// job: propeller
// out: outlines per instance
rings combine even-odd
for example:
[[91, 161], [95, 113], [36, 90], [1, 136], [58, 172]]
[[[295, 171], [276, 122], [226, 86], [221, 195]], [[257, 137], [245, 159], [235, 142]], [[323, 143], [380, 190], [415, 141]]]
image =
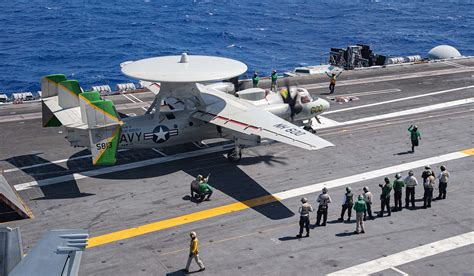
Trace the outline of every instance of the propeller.
[[287, 77], [284, 81], [285, 86], [288, 92], [286, 98], [282, 95], [283, 101], [289, 105], [290, 107], [291, 112], [290, 117], [292, 121], [294, 120], [294, 116], [302, 111], [302, 109], [303, 109], [301, 105], [297, 103], [297, 94], [296, 92], [294, 97], [292, 96], [290, 88], [291, 88], [290, 81]]

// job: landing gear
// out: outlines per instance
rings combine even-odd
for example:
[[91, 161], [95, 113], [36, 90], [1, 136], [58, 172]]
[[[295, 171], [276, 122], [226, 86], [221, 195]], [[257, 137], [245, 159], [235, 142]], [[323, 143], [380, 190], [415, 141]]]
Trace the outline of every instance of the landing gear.
[[235, 163], [240, 161], [242, 156], [242, 151], [240, 147], [236, 146], [235, 148], [229, 151], [228, 150], [227, 156], [228, 160]]
[[310, 132], [314, 134], [316, 134], [316, 129], [315, 129], [311, 126], [309, 125], [307, 125], [303, 127], [303, 129]]

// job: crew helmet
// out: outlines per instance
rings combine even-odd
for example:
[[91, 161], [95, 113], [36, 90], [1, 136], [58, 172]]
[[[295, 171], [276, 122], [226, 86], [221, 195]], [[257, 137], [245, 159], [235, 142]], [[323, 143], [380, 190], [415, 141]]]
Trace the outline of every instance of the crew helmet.
[[442, 165], [440, 167], [441, 171], [445, 171], [446, 169], [446, 167]]
[[363, 186], [363, 191], [366, 192], [370, 191], [369, 190], [369, 189], [366, 185], [364, 188]]
[[196, 232], [192, 231], [191, 230], [190, 235], [193, 239], [194, 238], [197, 236]]
[[425, 170], [430, 170], [431, 168], [428, 164], [426, 167], [425, 165]]
[[362, 200], [363, 199], [363, 195], [361, 193], [358, 197], [359, 200]]
[[325, 187], [323, 187], [322, 191], [324, 194], [327, 193], [328, 189]]
[[389, 177], [385, 177], [384, 180], [384, 181], [388, 183], [390, 181]]
[[401, 178], [401, 174], [399, 173], [398, 172], [395, 176], [396, 179], [400, 179]]
[[351, 190], [351, 187], [346, 187], [346, 191], [349, 192], [351, 192], [352, 188]]
[[409, 176], [413, 176], [414, 174], [414, 173], [411, 169], [408, 173]]
[[301, 202], [303, 203], [307, 203], [308, 199], [307, 201], [307, 198], [303, 197], [302, 199], [301, 197]]

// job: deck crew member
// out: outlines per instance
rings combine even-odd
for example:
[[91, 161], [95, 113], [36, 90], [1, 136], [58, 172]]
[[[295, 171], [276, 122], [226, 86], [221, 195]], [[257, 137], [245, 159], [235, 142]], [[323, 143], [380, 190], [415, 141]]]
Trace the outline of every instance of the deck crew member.
[[255, 88], [259, 86], [258, 85], [260, 78], [258, 77], [258, 73], [256, 72], [254, 72], [254, 74], [252, 78], [253, 87]]
[[391, 215], [390, 202], [390, 194], [392, 189], [392, 185], [389, 178], [387, 177], [384, 178], [385, 183], [383, 185], [381, 184], [378, 186], [382, 188], [382, 193], [380, 197], [381, 201], [381, 211], [379, 212], [378, 217], [382, 217], [384, 212], [385, 207], [386, 208], [389, 216]]
[[326, 74], [330, 79], [330, 84], [329, 86], [330, 94], [333, 94], [335, 89], [336, 81], [337, 78], [341, 75], [342, 71], [337, 74], [337, 75], [334, 73], [333, 72], [330, 76], [326, 70]]
[[[199, 193], [200, 201], [205, 201], [203, 200], [209, 201], [211, 196], [213, 192], [212, 188], [207, 182], [207, 178], [206, 178], [199, 182]], [[207, 195], [207, 199], [206, 197]]]
[[364, 191], [363, 196], [366, 203], [366, 211], [364, 212], [364, 216], [363, 220], [365, 221], [367, 217], [367, 213], [369, 218], [369, 219], [373, 220], [374, 218], [372, 214], [371, 206], [372, 204], [372, 198], [373, 196], [368, 187], [364, 187], [363, 190]]
[[[354, 209], [356, 212], [356, 231], [353, 233], [357, 234], [361, 233], [365, 233], [364, 225], [363, 216], [367, 209], [367, 205], [364, 199], [364, 197], [363, 195], [359, 195], [357, 200], [354, 205]], [[359, 233], [359, 226], [361, 230]]]
[[421, 140], [421, 134], [419, 130], [418, 129], [417, 125], [411, 125], [408, 129], [408, 130], [410, 133], [411, 142], [412, 146], [411, 151], [413, 154], [415, 151], [415, 147], [418, 146], [419, 146], [419, 140]]
[[196, 232], [193, 231], [189, 233], [191, 238], [190, 246], [190, 250], [188, 260], [186, 265], [185, 272], [188, 273], [192, 259], [194, 259], [197, 264], [199, 265], [200, 269], [199, 271], [204, 271], [205, 267], [202, 261], [199, 256], [199, 241], [197, 237]]
[[433, 170], [432, 170], [430, 166], [426, 165], [428, 166], [425, 166], [425, 170], [423, 171], [421, 176], [423, 180], [423, 184], [425, 181], [430, 175], [435, 176], [435, 174]]
[[447, 183], [450, 176], [449, 172], [447, 171], [445, 166], [440, 166], [441, 171], [439, 175], [438, 174], [439, 186], [439, 194], [437, 198], [438, 200], [447, 198], [446, 197]]
[[414, 173], [413, 171], [409, 171], [408, 175], [405, 179], [404, 181], [406, 186], [405, 208], [408, 208], [410, 201], [411, 203], [411, 208], [415, 210], [415, 188], [418, 184], [416, 177], [414, 177]]
[[430, 173], [432, 172], [427, 172], [428, 176], [424, 181], [424, 195], [423, 199], [424, 203], [423, 208], [431, 208], [431, 203], [433, 195], [433, 191], [435, 183], [435, 177]]
[[[325, 186], [322, 190], [322, 192], [318, 197], [317, 201], [319, 204], [317, 212], [317, 219], [316, 226], [326, 226], [328, 210], [328, 204], [332, 202], [330, 196], [327, 192], [328, 190]], [[323, 218], [323, 223], [321, 224], [320, 225], [321, 217]]]
[[309, 237], [310, 226], [309, 213], [314, 211], [311, 205], [307, 202], [307, 198], [302, 198], [301, 200], [302, 204], [299, 209], [300, 217], [299, 224], [300, 228], [299, 233], [296, 237], [300, 238], [302, 237], [303, 229], [304, 227], [306, 231], [306, 237]]
[[271, 76], [271, 90], [276, 92], [277, 90], [277, 81], [278, 77], [277, 72], [276, 70], [273, 70]]
[[394, 197], [394, 211], [401, 211], [402, 209], [402, 190], [405, 185], [404, 181], [401, 179], [401, 175], [402, 174], [398, 173], [395, 175], [395, 179], [393, 183]]
[[339, 219], [339, 221], [343, 221], [344, 220], [344, 216], [346, 209], [348, 212], [348, 217], [347, 222], [350, 222], [353, 204], [353, 195], [351, 189], [351, 187], [346, 187], [346, 192], [344, 196], [343, 201], [341, 213], [341, 215]]

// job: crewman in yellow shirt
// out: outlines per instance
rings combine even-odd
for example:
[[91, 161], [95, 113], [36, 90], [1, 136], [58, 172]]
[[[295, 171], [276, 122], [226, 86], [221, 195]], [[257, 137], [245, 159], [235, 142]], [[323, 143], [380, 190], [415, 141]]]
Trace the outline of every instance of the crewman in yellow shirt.
[[190, 234], [191, 239], [189, 256], [185, 270], [186, 273], [189, 273], [189, 268], [192, 260], [194, 257], [194, 259], [199, 266], [200, 268], [199, 272], [200, 271], [204, 271], [205, 267], [203, 263], [199, 257], [199, 241], [197, 237], [196, 232], [192, 231]]

